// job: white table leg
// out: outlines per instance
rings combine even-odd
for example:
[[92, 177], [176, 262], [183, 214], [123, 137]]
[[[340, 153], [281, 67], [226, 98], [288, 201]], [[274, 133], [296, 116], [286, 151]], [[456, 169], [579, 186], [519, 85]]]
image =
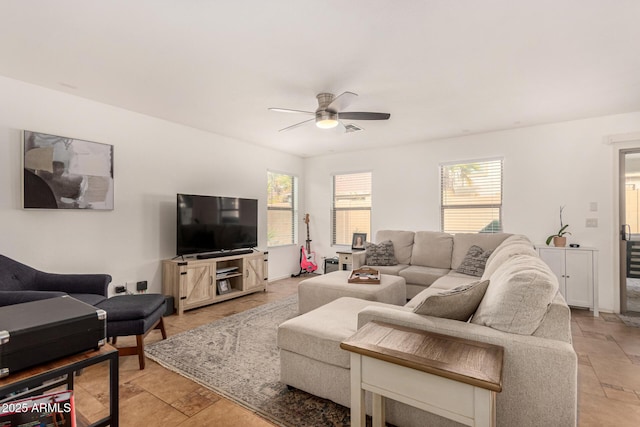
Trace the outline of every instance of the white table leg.
[[474, 386], [474, 414], [475, 426], [480, 427], [495, 427], [496, 423], [495, 404], [496, 393], [492, 391]]
[[372, 427], [385, 427], [385, 417], [384, 398], [381, 394], [372, 393]]
[[361, 371], [361, 355], [355, 353], [351, 353], [350, 365], [351, 377], [351, 426], [356, 427], [356, 426], [365, 427], [366, 423], [365, 405], [364, 398], [365, 396], [364, 391], [361, 387], [362, 382]]

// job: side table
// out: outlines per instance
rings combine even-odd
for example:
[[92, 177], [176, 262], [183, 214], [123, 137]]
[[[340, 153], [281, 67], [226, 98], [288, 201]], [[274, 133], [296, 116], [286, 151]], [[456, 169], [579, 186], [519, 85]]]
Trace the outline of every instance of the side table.
[[350, 251], [337, 251], [339, 259], [338, 270], [350, 270], [353, 262], [352, 258], [354, 253], [362, 252], [365, 250], [357, 250]]
[[502, 370], [504, 349], [500, 346], [374, 321], [365, 325], [353, 336], [341, 343], [340, 348], [351, 352], [351, 426], [365, 426], [364, 390], [370, 391], [372, 395], [373, 411], [372, 415], [373, 427], [384, 427], [384, 396], [470, 426], [495, 426], [495, 405], [496, 393], [502, 391]]
[[119, 362], [117, 349], [107, 344], [94, 351], [89, 351], [66, 357], [25, 370], [14, 373], [0, 380], [0, 403], [8, 402], [42, 394], [47, 391], [65, 384], [68, 390], [74, 390], [74, 376], [76, 372], [86, 367], [109, 360], [109, 388], [110, 408], [109, 415], [90, 425], [89, 427], [119, 427]]

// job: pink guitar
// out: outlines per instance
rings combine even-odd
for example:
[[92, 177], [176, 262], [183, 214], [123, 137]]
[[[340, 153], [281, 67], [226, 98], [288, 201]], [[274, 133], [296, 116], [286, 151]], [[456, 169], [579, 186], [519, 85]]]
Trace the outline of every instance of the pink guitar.
[[309, 214], [306, 214], [304, 221], [307, 227], [306, 249], [305, 246], [301, 246], [300, 264], [301, 268], [300, 272], [297, 276], [303, 273], [309, 273], [313, 272], [317, 270], [317, 264], [315, 260], [315, 252], [311, 251], [310, 247], [309, 222]]

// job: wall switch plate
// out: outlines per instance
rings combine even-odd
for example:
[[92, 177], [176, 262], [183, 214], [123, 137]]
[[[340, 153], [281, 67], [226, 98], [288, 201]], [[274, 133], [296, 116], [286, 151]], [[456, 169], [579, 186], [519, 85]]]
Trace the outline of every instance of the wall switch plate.
[[596, 218], [587, 218], [586, 221], [586, 227], [591, 228], [597, 228], [598, 226], [598, 219]]
[[590, 211], [595, 212], [599, 211], [598, 210], [598, 203], [596, 202], [590, 202]]

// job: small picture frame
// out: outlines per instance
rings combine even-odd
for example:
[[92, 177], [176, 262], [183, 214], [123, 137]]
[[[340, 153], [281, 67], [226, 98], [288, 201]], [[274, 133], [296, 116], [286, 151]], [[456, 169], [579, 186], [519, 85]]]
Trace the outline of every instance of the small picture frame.
[[352, 250], [363, 250], [365, 249], [365, 245], [367, 234], [365, 233], [353, 233], [352, 242]]
[[231, 292], [231, 288], [230, 283], [228, 279], [224, 279], [222, 280], [218, 280], [217, 283], [217, 290], [219, 295], [222, 295]]

